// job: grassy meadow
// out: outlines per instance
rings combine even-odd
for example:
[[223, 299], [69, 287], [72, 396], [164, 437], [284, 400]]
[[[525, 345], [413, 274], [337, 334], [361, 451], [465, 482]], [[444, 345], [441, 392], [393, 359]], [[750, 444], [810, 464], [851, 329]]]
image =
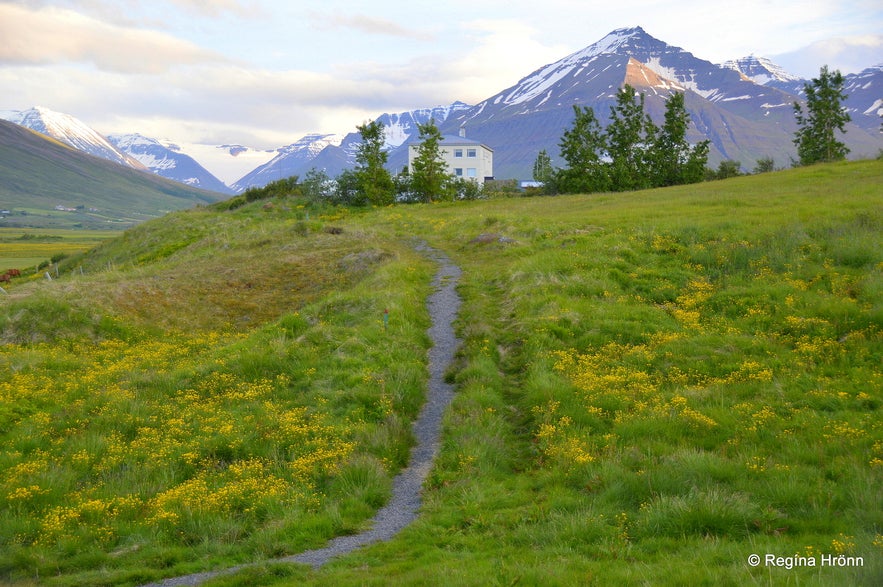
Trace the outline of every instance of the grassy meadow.
[[87, 252], [61, 261], [59, 280], [17, 283], [0, 304], [0, 582], [24, 585], [135, 585], [170, 576], [297, 553], [359, 529], [388, 495], [391, 479], [407, 460], [410, 426], [424, 395], [428, 316], [424, 305], [434, 267], [412, 249], [416, 238], [445, 251], [463, 270], [459, 290], [464, 302], [456, 327], [465, 342], [448, 376], [458, 387], [419, 519], [396, 538], [333, 561], [321, 569], [267, 562], [208, 585], [562, 584], [569, 585], [873, 585], [883, 583], [883, 242], [883, 161], [865, 161], [812, 167], [654, 191], [403, 206], [369, 210], [323, 208], [283, 199], [225, 211], [202, 207], [139, 225]]

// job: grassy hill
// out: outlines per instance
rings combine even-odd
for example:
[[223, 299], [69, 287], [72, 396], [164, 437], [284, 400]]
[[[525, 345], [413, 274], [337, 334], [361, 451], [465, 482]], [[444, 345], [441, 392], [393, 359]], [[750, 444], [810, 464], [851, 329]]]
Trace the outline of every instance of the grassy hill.
[[[102, 159], [90, 156], [32, 131], [6, 121], [0, 121], [0, 208], [13, 212], [1, 220], [0, 226], [43, 227], [124, 228], [171, 211], [220, 200], [223, 195], [196, 189], [147, 173], [136, 171]], [[57, 205], [73, 211], [56, 210]]]
[[422, 516], [395, 539], [341, 558], [320, 569], [267, 563], [210, 585], [562, 584], [743, 585], [747, 584], [878, 585], [883, 579], [883, 387], [880, 358], [883, 354], [883, 161], [868, 161], [798, 169], [705, 184], [633, 193], [499, 200], [347, 211], [282, 198], [226, 211], [202, 207], [143, 223], [86, 254], [63, 261], [58, 280], [14, 283], [0, 305], [0, 580], [13, 584], [134, 585], [169, 576], [268, 559], [320, 546], [331, 536], [356, 532], [389, 495], [390, 480], [408, 459], [409, 430], [424, 393], [427, 314], [424, 304], [434, 267], [412, 248], [416, 238], [443, 250], [463, 269], [458, 331], [465, 342], [449, 375], [458, 392], [445, 424], [440, 456], [425, 489]]

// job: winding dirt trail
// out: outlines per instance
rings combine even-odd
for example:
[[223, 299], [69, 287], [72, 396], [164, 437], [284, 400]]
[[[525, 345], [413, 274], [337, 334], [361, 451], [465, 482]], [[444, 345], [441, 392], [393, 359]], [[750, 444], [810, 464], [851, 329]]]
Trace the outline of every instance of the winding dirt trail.
[[[422, 243], [415, 248], [440, 265], [433, 279], [434, 291], [426, 301], [432, 324], [428, 331], [433, 345], [428, 353], [429, 376], [427, 399], [413, 427], [416, 444], [412, 449], [409, 464], [393, 481], [391, 500], [374, 515], [370, 529], [358, 534], [338, 537], [330, 541], [325, 547], [282, 558], [263, 562], [276, 562], [308, 564], [318, 568], [334, 557], [352, 552], [365, 545], [390, 539], [414, 520], [422, 503], [421, 489], [439, 450], [443, 415], [453, 397], [453, 386], [445, 382], [444, 373], [453, 360], [455, 352], [460, 343], [452, 326], [462, 302], [455, 289], [462, 271], [445, 254]], [[232, 574], [253, 565], [246, 564], [219, 570], [166, 579], [143, 587], [173, 587], [198, 585], [212, 578]]]

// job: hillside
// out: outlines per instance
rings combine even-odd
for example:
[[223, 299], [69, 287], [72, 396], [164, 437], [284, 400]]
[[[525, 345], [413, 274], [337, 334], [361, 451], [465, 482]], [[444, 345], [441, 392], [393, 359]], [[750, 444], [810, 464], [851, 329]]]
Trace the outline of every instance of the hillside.
[[53, 226], [80, 226], [85, 228], [124, 227], [176, 210], [213, 202], [223, 198], [221, 194], [196, 189], [145, 172], [141, 172], [89, 155], [10, 122], [0, 120], [0, 208], [13, 212], [2, 220], [4, 226], [48, 227]]
[[[879, 359], [883, 354], [883, 160], [815, 166], [687, 186], [629, 193], [522, 198], [350, 210], [286, 198], [258, 201], [230, 211], [219, 205], [181, 211], [139, 225], [88, 253], [62, 261], [59, 279], [15, 282], [0, 299], [0, 508], [0, 583], [18, 585], [140, 585], [168, 577], [247, 564], [234, 575], [213, 579], [208, 585], [562, 584], [745, 585], [756, 584], [879, 585], [883, 576], [883, 376]], [[463, 303], [453, 324], [463, 342], [444, 377], [456, 390], [417, 520], [397, 536], [314, 568], [279, 560], [323, 545], [334, 536], [357, 534], [389, 497], [393, 478], [408, 463], [411, 425], [426, 394], [430, 283], [437, 266], [417, 246], [424, 240], [461, 268], [458, 291]]]

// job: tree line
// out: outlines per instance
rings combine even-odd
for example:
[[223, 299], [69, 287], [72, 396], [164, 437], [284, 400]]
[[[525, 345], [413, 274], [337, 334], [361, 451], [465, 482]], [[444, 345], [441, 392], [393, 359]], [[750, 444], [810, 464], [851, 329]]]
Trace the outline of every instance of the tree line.
[[686, 139], [689, 117], [684, 105], [684, 93], [674, 93], [666, 100], [665, 119], [662, 127], [657, 127], [644, 110], [645, 97], [627, 84], [618, 91], [607, 128], [603, 129], [591, 106], [574, 105], [574, 123], [564, 133], [559, 144], [561, 155], [567, 165], [559, 170], [551, 167], [551, 159], [545, 150], [540, 152], [534, 165], [534, 178], [552, 193], [586, 193], [604, 191], [624, 191], [699, 182], [704, 178], [709, 144], [707, 140], [692, 146]]

